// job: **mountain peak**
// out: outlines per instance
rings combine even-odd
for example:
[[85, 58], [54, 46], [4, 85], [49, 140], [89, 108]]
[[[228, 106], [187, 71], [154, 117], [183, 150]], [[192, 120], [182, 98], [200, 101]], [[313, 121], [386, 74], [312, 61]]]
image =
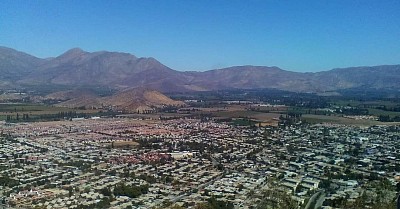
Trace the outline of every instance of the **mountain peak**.
[[73, 48], [67, 51], [67, 52], [76, 53], [84, 53], [85, 51], [78, 47], [74, 47], [76, 48]]
[[88, 53], [80, 48], [72, 48], [61, 55], [58, 57], [75, 57], [86, 53]]

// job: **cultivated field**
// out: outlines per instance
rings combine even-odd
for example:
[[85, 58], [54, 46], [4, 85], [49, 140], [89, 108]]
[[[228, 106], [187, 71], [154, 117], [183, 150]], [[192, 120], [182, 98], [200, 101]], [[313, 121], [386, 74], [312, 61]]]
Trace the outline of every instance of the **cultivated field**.
[[372, 120], [368, 120], [362, 119], [358, 120], [347, 118], [335, 116], [318, 115], [306, 114], [302, 116], [303, 120], [310, 123], [332, 123], [348, 125], [370, 126], [373, 125], [395, 125], [400, 124], [400, 122], [392, 122], [394, 123], [376, 121]]
[[49, 106], [48, 105], [32, 104], [9, 103], [1, 103], [0, 106], [0, 120], [5, 120], [8, 116], [12, 116], [16, 119], [17, 113], [21, 119], [23, 114], [28, 114], [31, 119], [37, 118], [41, 116], [48, 115], [53, 115], [58, 114], [61, 112], [67, 113], [68, 112], [75, 112], [78, 114], [82, 113], [87, 114], [91, 114], [96, 113], [99, 111], [90, 109], [89, 110], [71, 109], [63, 107]]

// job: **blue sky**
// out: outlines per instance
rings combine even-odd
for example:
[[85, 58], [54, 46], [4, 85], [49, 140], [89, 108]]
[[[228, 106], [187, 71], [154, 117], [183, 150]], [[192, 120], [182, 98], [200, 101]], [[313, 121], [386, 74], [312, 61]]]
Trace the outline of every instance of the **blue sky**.
[[306, 72], [326, 70], [339, 67], [391, 64], [400, 64], [400, 0], [394, 0], [225, 0], [118, 0], [114, 1], [74, 0], [36, 0], [32, 1], [2, 0], [0, 4], [0, 45], [10, 47], [40, 57], [58, 56], [70, 48], [79, 47], [87, 51], [97, 51], [101, 50], [127, 52], [140, 57], [154, 57], [164, 64], [176, 70], [206, 70], [237, 65], [254, 65], [277, 66], [287, 70]]

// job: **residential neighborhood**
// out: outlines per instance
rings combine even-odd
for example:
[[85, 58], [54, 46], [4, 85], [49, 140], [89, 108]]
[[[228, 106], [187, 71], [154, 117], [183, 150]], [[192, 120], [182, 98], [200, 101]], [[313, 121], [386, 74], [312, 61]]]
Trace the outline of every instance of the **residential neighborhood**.
[[[186, 118], [163, 120], [122, 118], [89, 118], [87, 119], [29, 123], [2, 123], [1, 128], [2, 132], [0, 154], [0, 195], [4, 206], [23, 208], [165, 208], [174, 204], [185, 208], [194, 208], [198, 204], [213, 198], [224, 202], [233, 208], [255, 208], [261, 204], [274, 204], [280, 201], [265, 196], [265, 191], [271, 190], [278, 191], [287, 196], [299, 207], [312, 208], [339, 208], [343, 201], [356, 202], [362, 196], [376, 191], [367, 186], [375, 182], [386, 182], [392, 186], [396, 184], [395, 177], [400, 175], [399, 149], [400, 126], [378, 126], [362, 127], [327, 124], [318, 124], [314, 125], [298, 123], [293, 125], [266, 126], [262, 127], [255, 126], [249, 127], [234, 125], [224, 122]], [[384, 196], [390, 200], [396, 197], [395, 191], [387, 191]]]

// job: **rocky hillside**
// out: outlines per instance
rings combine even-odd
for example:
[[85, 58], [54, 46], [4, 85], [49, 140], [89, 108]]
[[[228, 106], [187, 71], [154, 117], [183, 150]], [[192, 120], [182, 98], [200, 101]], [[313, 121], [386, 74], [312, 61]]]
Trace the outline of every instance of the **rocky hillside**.
[[6, 88], [18, 86], [60, 85], [73, 87], [86, 86], [101, 86], [120, 90], [135, 87], [141, 87], [149, 89], [155, 89], [161, 92], [201, 91], [227, 89], [242, 89], [271, 88], [290, 91], [303, 92], [318, 92], [333, 91], [351, 88], [396, 89], [400, 89], [400, 65], [391, 65], [367, 67], [357, 67], [338, 69], [313, 73], [303, 73], [286, 71], [277, 67], [253, 66], [239, 66], [200, 72], [182, 72], [171, 69], [152, 58], [139, 58], [133, 55], [125, 53], [101, 51], [97, 52], [87, 52], [78, 48], [72, 49], [57, 57], [50, 59], [40, 59], [22, 52], [0, 46], [0, 88]]

